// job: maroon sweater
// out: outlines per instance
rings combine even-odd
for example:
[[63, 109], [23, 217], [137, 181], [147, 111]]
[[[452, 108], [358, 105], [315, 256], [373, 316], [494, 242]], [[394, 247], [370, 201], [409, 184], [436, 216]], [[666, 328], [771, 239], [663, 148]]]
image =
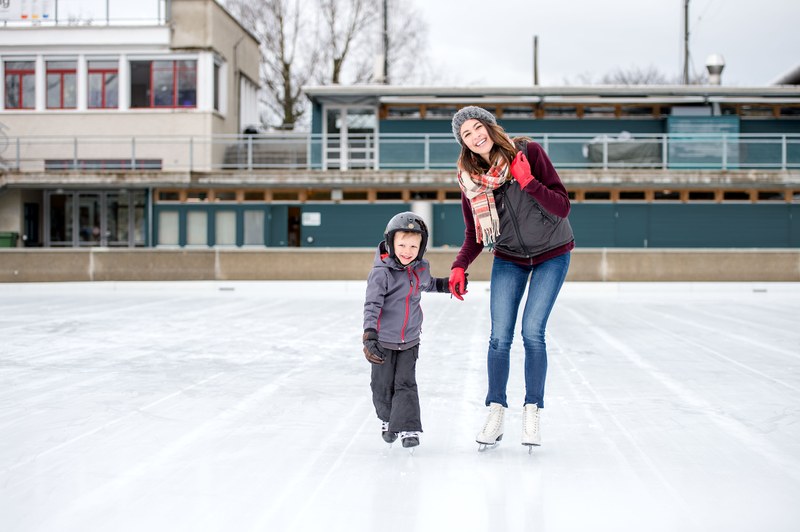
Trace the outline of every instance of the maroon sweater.
[[[527, 155], [534, 178], [523, 190], [529, 194], [547, 211], [562, 218], [566, 218], [570, 211], [570, 203], [566, 189], [551, 162], [541, 146], [534, 142], [528, 142], [527, 147]], [[476, 229], [469, 199], [462, 193], [461, 198], [463, 215], [465, 223], [465, 238], [461, 248], [451, 268], [460, 267], [466, 269], [474, 261], [484, 248], [483, 244], [476, 241]], [[562, 246], [547, 251], [530, 259], [521, 259], [508, 256], [497, 250], [492, 251], [498, 257], [522, 265], [536, 265], [552, 258], [570, 252], [574, 247], [574, 241]], [[515, 181], [508, 186], [519, 186]]]

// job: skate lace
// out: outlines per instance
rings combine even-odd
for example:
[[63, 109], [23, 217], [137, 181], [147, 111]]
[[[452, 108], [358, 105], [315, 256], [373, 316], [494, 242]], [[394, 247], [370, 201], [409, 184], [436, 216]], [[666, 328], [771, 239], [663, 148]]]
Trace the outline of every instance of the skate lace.
[[499, 429], [501, 422], [501, 412], [499, 411], [492, 410], [487, 418], [486, 422], [483, 429], [483, 434], [491, 434], [495, 433]]
[[382, 422], [381, 430], [384, 432], [388, 432], [389, 430], [389, 423], [387, 422]]
[[411, 437], [419, 437], [420, 432], [416, 431], [402, 431], [404, 432], [400, 432], [399, 437], [400, 435], [401, 440], [404, 439]]
[[531, 408], [529, 409], [525, 409], [525, 414], [523, 418], [523, 429], [525, 433], [529, 433], [536, 434], [539, 430], [539, 421], [538, 408]]

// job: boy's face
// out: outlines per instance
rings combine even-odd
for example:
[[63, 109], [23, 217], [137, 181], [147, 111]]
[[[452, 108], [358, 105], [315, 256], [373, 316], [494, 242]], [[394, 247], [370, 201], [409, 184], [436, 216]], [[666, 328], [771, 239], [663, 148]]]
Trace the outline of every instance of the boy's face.
[[403, 232], [399, 231], [394, 234], [394, 252], [397, 259], [404, 267], [414, 261], [419, 254], [422, 236], [418, 233]]

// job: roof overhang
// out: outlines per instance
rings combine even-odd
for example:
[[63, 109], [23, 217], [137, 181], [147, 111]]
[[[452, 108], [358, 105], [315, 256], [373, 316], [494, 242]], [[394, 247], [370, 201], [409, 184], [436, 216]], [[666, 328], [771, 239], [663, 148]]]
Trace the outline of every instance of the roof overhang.
[[303, 88], [305, 94], [313, 101], [320, 103], [355, 104], [454, 105], [502, 105], [550, 103], [558, 104], [627, 105], [673, 105], [724, 102], [778, 104], [788, 102], [794, 103], [800, 96], [800, 86], [731, 87], [721, 86], [693, 85], [612, 86], [606, 85], [545, 87], [541, 86], [519, 87], [435, 87], [372, 85], [329, 86], [307, 86]]

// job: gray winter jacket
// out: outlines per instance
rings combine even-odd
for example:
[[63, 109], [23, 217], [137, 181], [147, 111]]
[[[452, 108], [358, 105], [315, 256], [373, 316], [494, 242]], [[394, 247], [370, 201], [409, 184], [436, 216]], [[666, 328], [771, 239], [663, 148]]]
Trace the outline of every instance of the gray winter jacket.
[[448, 278], [432, 278], [428, 261], [423, 259], [404, 267], [386, 253], [385, 245], [382, 241], [376, 252], [372, 269], [368, 277], [364, 310], [364, 329], [378, 330], [379, 340], [383, 347], [396, 350], [409, 348], [419, 344], [423, 315], [420, 305], [421, 291], [434, 292], [448, 292]]

